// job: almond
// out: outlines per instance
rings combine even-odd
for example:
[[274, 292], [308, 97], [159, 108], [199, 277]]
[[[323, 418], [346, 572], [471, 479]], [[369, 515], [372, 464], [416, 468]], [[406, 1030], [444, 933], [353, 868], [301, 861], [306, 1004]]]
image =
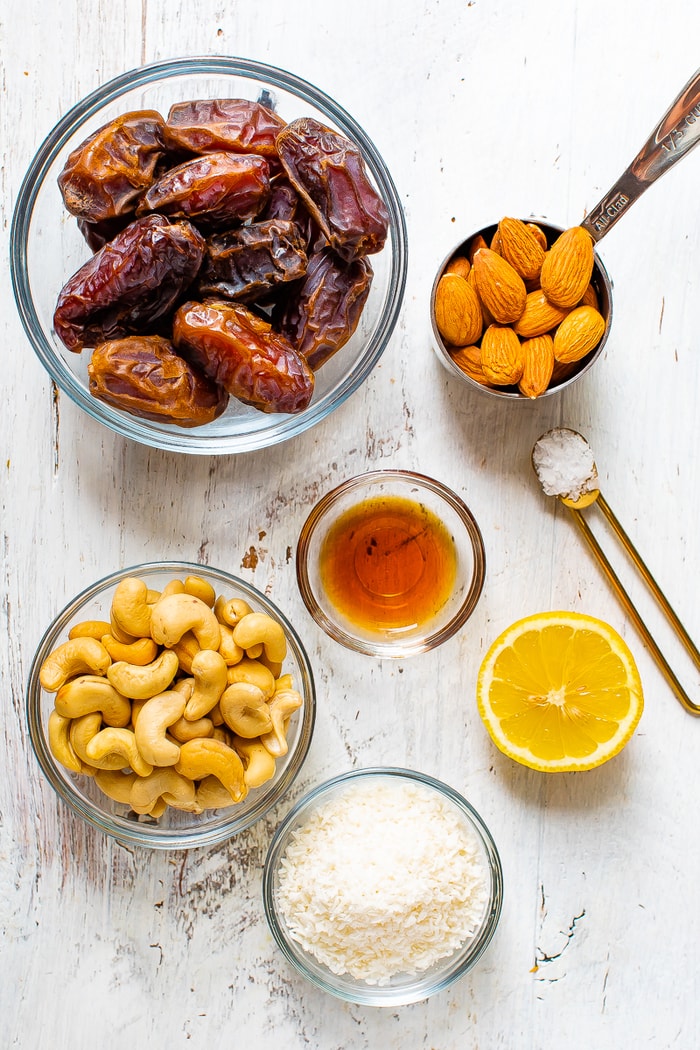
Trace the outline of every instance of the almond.
[[515, 332], [523, 339], [533, 338], [548, 332], [561, 322], [568, 313], [568, 309], [555, 307], [540, 289], [532, 291], [527, 294], [524, 311], [514, 325]]
[[526, 281], [534, 280], [539, 276], [545, 255], [545, 251], [532, 231], [523, 221], [515, 218], [505, 217], [499, 222], [498, 229], [500, 237], [500, 253], [513, 267], [520, 276]]
[[481, 308], [476, 294], [465, 278], [453, 273], [446, 273], [441, 277], [436, 290], [434, 307], [436, 324], [441, 335], [448, 344], [459, 346], [473, 344], [480, 338], [483, 327]]
[[476, 287], [481, 300], [497, 322], [501, 324], [509, 324], [518, 320], [524, 310], [526, 298], [526, 289], [522, 278], [507, 261], [491, 249], [480, 249], [475, 255], [472, 263], [475, 273]]
[[500, 255], [501, 253], [501, 243], [500, 234], [498, 226], [492, 237], [491, 241], [489, 245], [490, 249]]
[[548, 246], [547, 242], [547, 238], [545, 233], [540, 226], [534, 223], [526, 223], [527, 227], [533, 234], [544, 251], [547, 251]]
[[472, 240], [469, 248], [468, 255], [470, 263], [473, 265], [473, 259], [476, 252], [482, 248], [488, 247], [484, 238], [481, 234], [477, 234]]
[[445, 269], [445, 273], [455, 273], [466, 279], [468, 276], [471, 269], [471, 265], [469, 259], [465, 256], [459, 255], [453, 257], [449, 262]]
[[520, 341], [511, 327], [500, 325], [490, 325], [484, 334], [481, 344], [481, 361], [484, 374], [489, 382], [501, 386], [511, 385], [518, 382], [523, 372], [523, 364], [522, 349]]
[[476, 283], [476, 275], [473, 265], [468, 278], [469, 283], [473, 289], [479, 301], [482, 314], [483, 327], [484, 331], [489, 325], [494, 323], [494, 319], [493, 317], [484, 304], [483, 301], [479, 295]]
[[586, 305], [594, 307], [596, 310], [600, 310], [598, 296], [595, 288], [593, 284], [589, 284], [578, 305]]
[[577, 362], [563, 363], [557, 362], [555, 358], [555, 362], [550, 385], [555, 385], [561, 383], [577, 371]]
[[490, 385], [484, 373], [481, 360], [481, 351], [479, 346], [464, 346], [450, 351], [450, 357], [455, 363], [468, 377], [482, 385]]
[[552, 304], [561, 307], [572, 307], [579, 302], [589, 284], [594, 264], [594, 255], [593, 242], [589, 234], [580, 226], [563, 231], [545, 255], [540, 277], [542, 289]]
[[605, 321], [601, 314], [594, 308], [590, 306], [581, 306], [574, 309], [566, 316], [557, 329], [554, 338], [554, 356], [557, 361], [565, 364], [578, 361], [587, 355], [599, 342], [605, 330]]
[[553, 339], [548, 333], [522, 341], [523, 372], [518, 384], [519, 390], [524, 396], [534, 399], [544, 393], [551, 380], [555, 362], [554, 356]]

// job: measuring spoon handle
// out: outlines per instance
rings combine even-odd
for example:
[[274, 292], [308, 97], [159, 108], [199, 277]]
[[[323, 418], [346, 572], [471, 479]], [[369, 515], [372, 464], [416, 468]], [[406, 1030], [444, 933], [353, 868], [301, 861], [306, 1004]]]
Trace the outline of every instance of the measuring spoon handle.
[[591, 235], [595, 242], [599, 241], [646, 189], [694, 147], [700, 140], [700, 70], [698, 70], [682, 90], [663, 117], [645, 144], [624, 173], [586, 217], [581, 224]]

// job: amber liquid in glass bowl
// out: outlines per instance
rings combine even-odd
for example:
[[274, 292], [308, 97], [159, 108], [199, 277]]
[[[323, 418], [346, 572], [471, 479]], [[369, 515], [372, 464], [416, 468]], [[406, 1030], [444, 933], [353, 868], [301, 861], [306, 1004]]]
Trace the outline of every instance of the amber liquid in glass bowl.
[[442, 521], [419, 502], [397, 496], [371, 497], [349, 509], [332, 525], [321, 547], [319, 558], [319, 571], [328, 599], [347, 620], [361, 627], [399, 630], [412, 629], [433, 619], [451, 595], [457, 575], [457, 562], [454, 540]]

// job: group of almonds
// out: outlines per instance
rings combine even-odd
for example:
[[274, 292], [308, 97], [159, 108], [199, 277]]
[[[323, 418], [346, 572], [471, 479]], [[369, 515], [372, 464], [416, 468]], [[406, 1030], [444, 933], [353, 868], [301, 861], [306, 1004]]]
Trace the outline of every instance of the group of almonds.
[[561, 382], [600, 342], [606, 326], [591, 279], [594, 263], [593, 240], [583, 227], [572, 227], [561, 233], [548, 249], [546, 232], [536, 224], [509, 217], [501, 219], [489, 246], [481, 234], [475, 235], [467, 249], [452, 257], [437, 285], [434, 302], [435, 322], [453, 361], [468, 377], [485, 386], [517, 386], [523, 396], [536, 399], [553, 383]]

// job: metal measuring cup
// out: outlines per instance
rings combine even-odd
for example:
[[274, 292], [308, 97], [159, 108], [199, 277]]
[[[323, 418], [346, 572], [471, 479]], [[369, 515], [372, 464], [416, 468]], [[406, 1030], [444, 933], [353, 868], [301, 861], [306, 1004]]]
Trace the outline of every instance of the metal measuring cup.
[[[700, 70], [698, 70], [672, 103], [642, 148], [622, 175], [580, 223], [597, 244], [646, 189], [690, 151], [700, 140]], [[475, 231], [456, 245], [442, 261], [433, 284], [430, 301], [430, 315], [434, 349], [445, 368], [467, 385], [490, 397], [502, 398], [529, 403], [530, 399], [522, 395], [517, 388], [484, 386], [464, 373], [453, 360], [436, 324], [435, 315], [435, 298], [437, 286], [449, 263], [455, 256], [466, 253], [473, 238], [481, 234], [488, 245], [496, 230], [496, 223], [488, 227]], [[540, 398], [563, 391], [589, 370], [600, 356], [608, 339], [612, 320], [612, 283], [596, 251], [591, 282], [597, 293], [600, 311], [606, 322], [604, 332], [596, 348], [578, 363], [574, 371], [558, 382], [552, 383]], [[564, 228], [534, 218], [527, 218], [527, 222], [535, 222], [544, 230], [549, 246]]]

